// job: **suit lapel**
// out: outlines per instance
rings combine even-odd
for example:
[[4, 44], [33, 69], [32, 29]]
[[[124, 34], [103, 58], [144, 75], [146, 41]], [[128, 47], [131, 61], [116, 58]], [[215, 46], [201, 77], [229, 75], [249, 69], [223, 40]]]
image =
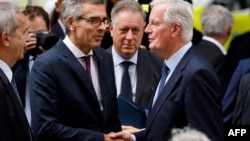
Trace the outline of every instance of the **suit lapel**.
[[62, 54], [66, 59], [66, 61], [70, 68], [72, 68], [73, 71], [81, 81], [86, 87], [89, 91], [96, 99], [97, 101], [96, 93], [92, 84], [88, 76], [86, 71], [83, 66], [82, 66], [78, 60], [73, 54], [66, 46], [61, 40], [57, 45], [59, 49], [60, 51], [61, 49]]
[[20, 123], [25, 131], [28, 139], [29, 137], [30, 139], [29, 134], [29, 125], [25, 115], [23, 107], [22, 107], [20, 102], [16, 96], [16, 95], [13, 88], [8, 79], [5, 75], [1, 69], [0, 70], [0, 75], [3, 79], [4, 82], [7, 87], [7, 89], [10, 99], [12, 103], [9, 104], [13, 104], [10, 106], [13, 106], [15, 113], [20, 120]]
[[147, 77], [147, 75], [149, 70], [149, 66], [151, 66], [147, 64], [147, 58], [144, 51], [141, 49], [139, 49], [138, 52], [137, 70], [137, 82], [136, 97], [136, 101], [140, 100], [142, 98], [143, 94], [144, 87]]
[[165, 100], [168, 99], [174, 89], [178, 88], [178, 81], [181, 81], [182, 75], [181, 75], [191, 57], [194, 55], [194, 50], [192, 46], [183, 57], [170, 77], [161, 93], [154, 105], [149, 115], [147, 122], [147, 128], [151, 125], [157, 114], [160, 110]]

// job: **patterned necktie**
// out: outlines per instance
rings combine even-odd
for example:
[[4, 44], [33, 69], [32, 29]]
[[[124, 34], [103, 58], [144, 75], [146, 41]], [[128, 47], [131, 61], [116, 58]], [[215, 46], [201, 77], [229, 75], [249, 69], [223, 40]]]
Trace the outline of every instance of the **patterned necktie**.
[[90, 60], [90, 56], [84, 56], [83, 58], [85, 62], [87, 75], [88, 75], [91, 81], [92, 81], [91, 73]]
[[160, 84], [158, 92], [158, 98], [163, 89], [165, 85], [166, 79], [168, 75], [169, 69], [166, 65], [164, 65], [162, 71], [162, 76], [161, 77]]
[[123, 63], [122, 61], [123, 68], [123, 72], [121, 84], [121, 94], [125, 95], [128, 99], [132, 101], [132, 90], [130, 78], [128, 70], [130, 65], [133, 63], [129, 61], [124, 61]]

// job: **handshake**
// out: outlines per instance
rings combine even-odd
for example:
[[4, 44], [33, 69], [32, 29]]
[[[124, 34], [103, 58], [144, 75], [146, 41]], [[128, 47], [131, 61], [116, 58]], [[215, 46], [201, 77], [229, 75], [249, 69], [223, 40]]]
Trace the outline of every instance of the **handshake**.
[[114, 133], [114, 132], [107, 134], [104, 135], [105, 141], [136, 141], [136, 139], [134, 135], [133, 134], [140, 131], [145, 130], [143, 129], [138, 129], [131, 126], [122, 126], [122, 131], [120, 132]]

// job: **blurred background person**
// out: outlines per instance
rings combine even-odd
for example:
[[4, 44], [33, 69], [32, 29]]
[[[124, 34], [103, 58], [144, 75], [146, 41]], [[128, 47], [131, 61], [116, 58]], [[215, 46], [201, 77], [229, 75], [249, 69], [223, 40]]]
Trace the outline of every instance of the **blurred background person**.
[[203, 37], [202, 39], [196, 47], [207, 59], [212, 65], [216, 71], [220, 80], [222, 88], [221, 87], [222, 93], [223, 95], [224, 93], [228, 83], [226, 77], [226, 72], [227, 70], [225, 64], [225, 59], [226, 51], [224, 47], [224, 45], [230, 36], [232, 28], [233, 22], [233, 16], [229, 10], [227, 8], [220, 5], [212, 5], [208, 7], [207, 7], [201, 16], [202, 29]]
[[121, 131], [121, 126], [118, 114], [118, 110], [113, 65], [111, 56], [107, 51], [100, 47], [101, 40], [107, 27], [111, 24], [106, 12], [106, 4], [104, 0], [63, 0], [62, 5], [63, 22], [66, 28], [66, 35], [64, 39], [58, 41], [56, 45], [49, 50], [38, 56], [33, 66], [31, 74], [31, 99], [32, 127], [35, 136], [40, 141], [56, 141], [63, 140], [80, 141], [87, 141], [91, 140], [100, 141], [112, 141], [109, 133]]
[[62, 40], [65, 36], [65, 28], [63, 24], [62, 9], [62, 1], [64, 0], [57, 0], [55, 3], [55, 7], [51, 14], [50, 21], [51, 19], [51, 27], [50, 31], [55, 35], [61, 38]]
[[[43, 52], [51, 47], [53, 45], [48, 46], [42, 43], [46, 41], [45, 37], [46, 38], [55, 38], [55, 40], [48, 40], [49, 44], [55, 44], [57, 41], [59, 39], [53, 36], [49, 37], [49, 31], [49, 16], [48, 14], [42, 7], [38, 6], [33, 6], [29, 5], [24, 8], [24, 13], [28, 22], [28, 31], [29, 35], [26, 39], [26, 46], [25, 48], [26, 50], [24, 59], [18, 61], [16, 65], [15, 64], [14, 74], [14, 78], [16, 82], [19, 94], [28, 120], [30, 125], [31, 125], [31, 121], [30, 102], [30, 81], [29, 83], [31, 69], [36, 57]], [[44, 33], [39, 31], [45, 31], [46, 33], [45, 35]]]
[[242, 76], [248, 73], [250, 73], [250, 58], [245, 58], [247, 59], [241, 59], [237, 67], [234, 72], [226, 90], [225, 94], [222, 100], [223, 114], [223, 122], [225, 126], [231, 125], [234, 117], [233, 118], [233, 113], [235, 110], [235, 108], [239, 91], [239, 87]]
[[233, 116], [232, 125], [250, 125], [250, 91], [250, 73], [245, 73], [241, 78], [239, 86], [239, 91], [237, 95], [235, 107], [233, 112]]
[[[154, 92], [157, 86], [158, 82], [160, 78], [161, 70], [163, 63], [163, 59], [157, 55], [148, 50], [140, 48], [141, 43], [145, 27], [145, 20], [146, 14], [142, 9], [139, 3], [133, 0], [122, 0], [117, 3], [113, 8], [111, 14], [111, 18], [112, 22], [110, 26], [110, 33], [113, 40], [113, 45], [107, 50], [112, 54], [113, 60], [116, 83], [117, 95], [125, 95], [130, 101], [134, 102], [143, 108], [148, 110], [150, 105], [150, 101], [154, 95]], [[129, 113], [128, 109], [124, 109], [123, 112], [120, 108], [120, 113], [126, 113], [131, 120], [131, 121], [135, 121], [136, 117]], [[125, 73], [127, 70], [129, 74], [129, 82], [128, 86], [123, 82]]]
[[27, 23], [25, 16], [22, 11], [24, 10], [19, 6], [13, 3], [9, 2], [0, 2], [0, 30], [1, 34], [0, 43], [0, 141], [32, 141], [32, 134], [21, 103], [15, 84], [13, 80], [13, 74], [11, 69], [17, 61], [23, 58], [24, 50], [26, 44], [27, 28], [28, 30]]
[[193, 128], [187, 127], [183, 127], [185, 128], [173, 128], [172, 131], [172, 137], [168, 140], [165, 141], [211, 141], [204, 133], [200, 131]]

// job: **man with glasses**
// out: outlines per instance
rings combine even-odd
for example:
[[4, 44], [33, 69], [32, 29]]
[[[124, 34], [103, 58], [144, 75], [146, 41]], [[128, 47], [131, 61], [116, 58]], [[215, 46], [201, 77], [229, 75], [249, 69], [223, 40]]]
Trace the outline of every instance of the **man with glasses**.
[[103, 49], [99, 47], [106, 28], [110, 25], [110, 21], [107, 17], [105, 4], [105, 0], [63, 0], [62, 5], [63, 20], [66, 28], [66, 35], [64, 39], [59, 41], [54, 47], [37, 57], [32, 69], [31, 76], [31, 95], [32, 127], [35, 135], [39, 141], [57, 141], [62, 140], [81, 141], [94, 140], [99, 141], [106, 140], [113, 141], [110, 137], [110, 133], [120, 131], [121, 129], [120, 121], [118, 117], [118, 110], [116, 96], [115, 81], [111, 56]]

